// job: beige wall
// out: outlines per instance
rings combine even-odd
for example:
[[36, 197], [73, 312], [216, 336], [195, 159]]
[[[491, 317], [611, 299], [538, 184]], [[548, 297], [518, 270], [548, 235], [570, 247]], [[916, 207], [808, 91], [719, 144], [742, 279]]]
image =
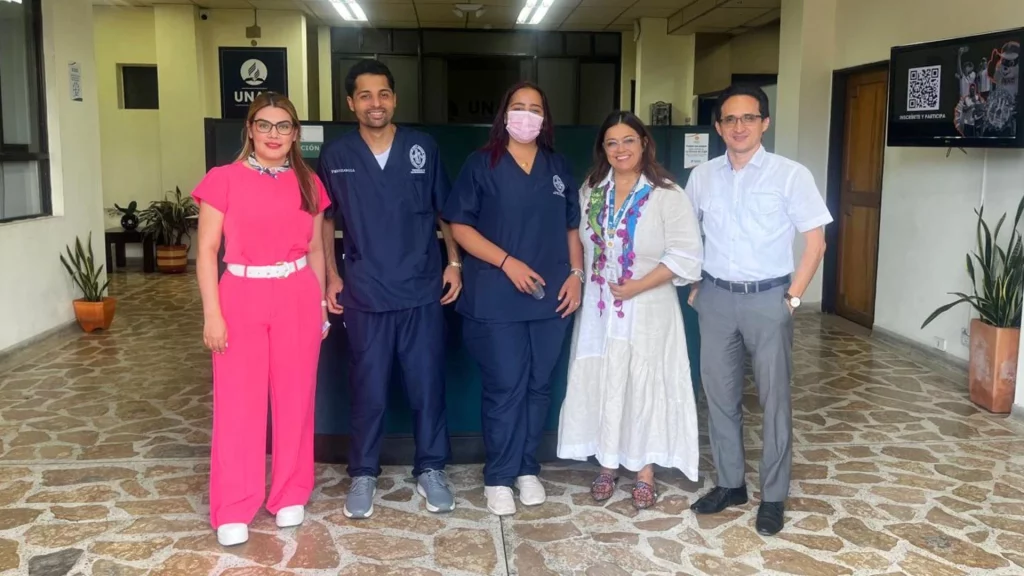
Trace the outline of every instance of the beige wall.
[[[97, 6], [94, 10], [94, 25], [96, 72], [100, 125], [100, 148], [104, 177], [103, 196], [105, 206], [111, 207], [116, 203], [124, 207], [134, 199], [142, 207], [158, 197], [161, 189], [160, 127], [158, 110], [126, 110], [121, 107], [120, 98], [119, 64], [140, 64], [157, 65], [153, 10], [137, 8], [128, 9]], [[120, 217], [107, 217], [107, 225], [117, 226]]]
[[[301, 119], [307, 119], [308, 94], [306, 22], [304, 14], [294, 11], [259, 10], [259, 21], [262, 37], [257, 42], [260, 47], [287, 47], [288, 85], [289, 99], [292, 100]], [[204, 69], [206, 93], [206, 117], [221, 118], [219, 66], [219, 47], [249, 47], [252, 41], [245, 36], [245, 27], [253, 25], [253, 10], [211, 10], [209, 19], [197, 21], [197, 34], [201, 39], [203, 50], [202, 60]]]
[[630, 102], [632, 83], [636, 79], [637, 57], [637, 45], [633, 38], [635, 33], [631, 31], [622, 33], [621, 40], [620, 109], [625, 110], [631, 110]]
[[[194, 7], [183, 5], [161, 5], [155, 8], [95, 6], [95, 52], [100, 111], [100, 137], [104, 170], [103, 199], [106, 208], [136, 200], [142, 208], [178, 186], [187, 194], [205, 173], [204, 117], [220, 118], [219, 46], [251, 46], [251, 40], [245, 37], [245, 28], [253, 23], [253, 12], [249, 10], [209, 10], [207, 20], [200, 19]], [[289, 92], [302, 120], [307, 118], [309, 44], [320, 45], [307, 39], [305, 16], [298, 12], [260, 10], [259, 16], [262, 38], [257, 41], [259, 46], [288, 48]], [[157, 64], [159, 78], [160, 110], [123, 110], [119, 102], [118, 64]], [[107, 224], [116, 226], [120, 217], [107, 217]], [[129, 256], [138, 255], [138, 246], [129, 246]]]
[[[933, 310], [952, 299], [948, 292], [971, 291], [963, 262], [966, 254], [975, 249], [975, 208], [982, 204], [993, 223], [1003, 212], [1012, 212], [1024, 191], [1024, 151], [971, 149], [965, 153], [936, 148], [885, 148], [876, 292], [875, 327], [931, 347], [937, 338], [945, 341], [949, 355], [966, 360], [969, 349], [961, 344], [961, 331], [969, 326], [971, 311], [966, 305], [953, 309], [922, 330], [921, 323]], [[776, 144], [779, 152], [807, 164], [823, 191], [826, 185], [829, 116], [832, 71], [888, 60], [891, 46], [976, 34], [1024, 25], [1024, 13], [1020, 0], [989, 0], [983, 10], [964, 10], [961, 0], [783, 0]], [[820, 282], [814, 281], [805, 298], [812, 302], [820, 298]], [[823, 6], [834, 2], [834, 11], [822, 17]]]
[[333, 121], [333, 115], [332, 56], [331, 51], [330, 28], [325, 26], [319, 26], [317, 30], [317, 42], [319, 54], [318, 62], [319, 70], [318, 74], [319, 80], [319, 95], [320, 117], [321, 121]]
[[[92, 232], [92, 247], [101, 264], [103, 259], [101, 170], [102, 162], [97, 141], [100, 123], [98, 100], [98, 71], [94, 63], [93, 14], [90, 0], [42, 0], [46, 111], [47, 117], [54, 216], [0, 224], [0, 271], [0, 316], [0, 351], [72, 322], [74, 318], [71, 300], [81, 296], [59, 261], [59, 254], [79, 236], [83, 243]], [[67, 66], [70, 61], [81, 64], [83, 102], [71, 101]]]
[[[1024, 151], [974, 149], [965, 154], [955, 150], [947, 157], [945, 148], [889, 148], [885, 149], [877, 291], [876, 326], [930, 345], [936, 337], [946, 340], [949, 354], [966, 360], [969, 350], [961, 344], [960, 330], [969, 326], [970, 310], [966, 305], [952, 310], [922, 330], [919, 325], [936, 308], [952, 299], [947, 293], [971, 288], [964, 267], [964, 256], [975, 247], [975, 209], [984, 201], [986, 215], [994, 223], [1003, 212], [1013, 212], [1024, 190]], [[888, 59], [890, 46], [975, 34], [1024, 25], [1024, 4], [1019, 0], [986, 0], [984, 9], [966, 10], [960, 0], [840, 0], [837, 13], [835, 67], [844, 68]]]
[[697, 41], [694, 86], [694, 94], [705, 94], [721, 90], [730, 85], [732, 74], [777, 74], [779, 70], [779, 42], [780, 26], [777, 22], [734, 37], [724, 37], [720, 35], [698, 35]]
[[666, 19], [645, 18], [640, 20], [640, 36], [636, 46], [636, 113], [645, 123], [651, 120], [650, 105], [659, 101], [668, 102], [673, 105], [672, 122], [677, 125], [685, 124], [691, 115], [693, 91], [694, 59], [694, 35], [668, 35]]

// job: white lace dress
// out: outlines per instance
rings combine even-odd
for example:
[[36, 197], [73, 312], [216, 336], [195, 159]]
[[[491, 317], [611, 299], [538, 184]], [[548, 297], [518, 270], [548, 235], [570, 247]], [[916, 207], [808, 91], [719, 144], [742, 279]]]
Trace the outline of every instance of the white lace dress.
[[[610, 176], [593, 190], [584, 185], [580, 192], [580, 207], [584, 210], [580, 228], [588, 280], [573, 331], [567, 393], [560, 412], [557, 454], [560, 458], [583, 460], [594, 455], [603, 467], [636, 471], [649, 464], [679, 469], [691, 480], [698, 479], [698, 426], [681, 306], [676, 288], [700, 279], [703, 253], [698, 222], [690, 201], [681, 187], [655, 188], [643, 177], [608, 225], [608, 212], [613, 211], [614, 184]], [[624, 302], [616, 302], [606, 286], [623, 275], [639, 280], [661, 263], [674, 273], [673, 280]]]

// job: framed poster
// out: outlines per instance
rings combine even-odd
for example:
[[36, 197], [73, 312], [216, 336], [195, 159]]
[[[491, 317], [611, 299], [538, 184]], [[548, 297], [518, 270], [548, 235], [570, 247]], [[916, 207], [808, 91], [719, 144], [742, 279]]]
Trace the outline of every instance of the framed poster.
[[287, 48], [220, 47], [219, 52], [222, 118], [231, 118], [244, 119], [253, 100], [262, 92], [273, 91], [288, 96], [287, 59]]

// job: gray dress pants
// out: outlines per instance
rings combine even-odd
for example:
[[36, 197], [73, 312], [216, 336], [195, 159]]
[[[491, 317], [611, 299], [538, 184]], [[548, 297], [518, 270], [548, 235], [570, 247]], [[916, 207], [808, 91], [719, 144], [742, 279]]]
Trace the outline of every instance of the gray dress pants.
[[746, 294], [730, 292], [705, 278], [695, 299], [694, 307], [698, 313], [701, 339], [701, 371], [703, 388], [709, 404], [709, 432], [714, 461], [718, 476], [717, 486], [736, 489], [745, 485], [745, 455], [743, 441], [743, 400], [745, 351], [750, 351], [757, 392], [763, 412], [763, 450], [759, 472], [763, 502], [783, 502], [789, 494], [792, 455], [791, 448], [792, 425], [790, 388], [792, 365], [793, 320], [784, 296], [787, 286], [781, 286], [762, 292]]

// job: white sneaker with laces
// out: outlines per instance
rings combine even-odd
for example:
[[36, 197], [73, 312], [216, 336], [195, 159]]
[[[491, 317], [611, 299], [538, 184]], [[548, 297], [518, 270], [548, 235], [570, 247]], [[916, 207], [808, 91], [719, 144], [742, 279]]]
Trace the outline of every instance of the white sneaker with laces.
[[276, 525], [280, 528], [294, 527], [302, 524], [304, 520], [304, 506], [300, 505], [295, 505], [280, 509], [276, 515]]
[[517, 477], [516, 486], [519, 491], [519, 497], [521, 502], [525, 505], [530, 506], [534, 506], [542, 504], [546, 501], [546, 492], [544, 487], [537, 476], [531, 475]]
[[512, 489], [505, 486], [485, 486], [485, 495], [487, 502], [487, 507], [490, 512], [499, 516], [513, 515], [516, 511], [516, 507], [513, 495]]
[[244, 543], [248, 540], [248, 528], [246, 524], [240, 523], [231, 523], [222, 525], [217, 530], [217, 538], [219, 545], [227, 547], [237, 545]]

